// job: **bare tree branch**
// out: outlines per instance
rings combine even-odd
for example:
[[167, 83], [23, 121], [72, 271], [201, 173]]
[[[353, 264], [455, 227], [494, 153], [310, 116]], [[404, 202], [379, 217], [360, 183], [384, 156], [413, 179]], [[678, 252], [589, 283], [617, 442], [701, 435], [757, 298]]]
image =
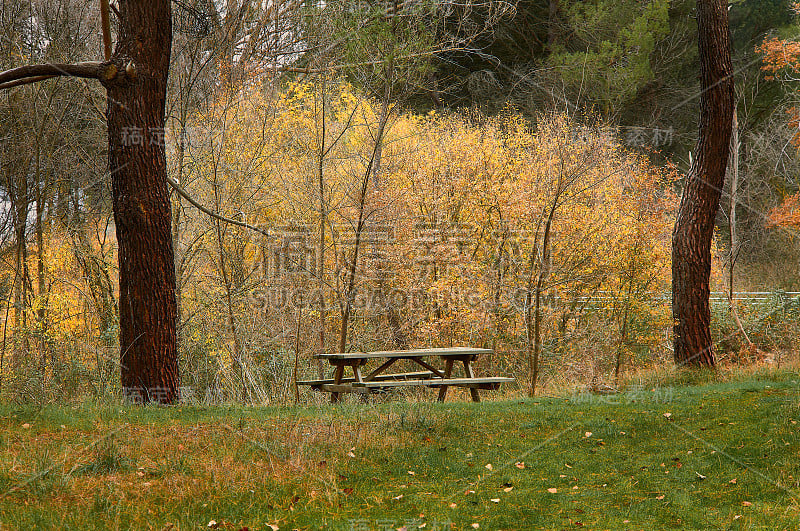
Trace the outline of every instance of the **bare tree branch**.
[[23, 84], [31, 83], [54, 77], [62, 76], [95, 79], [103, 81], [109, 81], [117, 75], [118, 69], [113, 63], [105, 62], [88, 61], [72, 64], [48, 64], [28, 65], [11, 69], [0, 73], [0, 90]]
[[1, 84], [0, 85], [0, 90], [5, 89], [11, 88], [16, 86], [34, 83], [40, 81], [50, 79], [57, 76], [49, 75], [43, 75], [41, 76], [36, 76], [28, 78], [21, 79]]
[[249, 224], [245, 222], [240, 221], [220, 215], [209, 209], [201, 204], [193, 198], [175, 181], [169, 177], [166, 177], [168, 184], [180, 195], [195, 207], [204, 213], [214, 218], [224, 222], [240, 226], [257, 232], [261, 234], [268, 234], [268, 231]]

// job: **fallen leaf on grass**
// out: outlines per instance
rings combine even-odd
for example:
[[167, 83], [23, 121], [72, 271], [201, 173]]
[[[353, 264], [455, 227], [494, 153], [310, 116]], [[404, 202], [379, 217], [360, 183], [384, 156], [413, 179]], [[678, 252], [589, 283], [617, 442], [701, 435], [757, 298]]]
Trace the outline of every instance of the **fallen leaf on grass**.
[[31, 426], [31, 424], [27, 423], [25, 423], [21, 426], [25, 429], [29, 429]]
[[290, 512], [295, 510], [295, 504], [300, 500], [300, 496], [294, 495], [291, 499], [289, 505]]
[[656, 497], [656, 499], [661, 500], [662, 500], [666, 497], [664, 495], [660, 495]]
[[449, 508], [453, 509], [457, 508], [457, 504], [453, 502], [452, 501], [449, 505]]
[[518, 469], [525, 469], [525, 463], [523, 462], [516, 462], [515, 465]]
[[491, 501], [494, 503], [499, 503], [500, 501], [500, 499], [499, 498], [495, 498], [490, 500]]
[[355, 458], [356, 457], [353, 451], [352, 450], [348, 452], [347, 456], [351, 458]]
[[514, 487], [513, 486], [511, 487], [507, 487], [502, 490], [507, 493], [512, 491]]
[[729, 481], [730, 484], [735, 484], [737, 483], [737, 479], [735, 478], [734, 478]]
[[588, 431], [586, 432], [585, 433], [585, 437], [588, 438], [592, 436], [592, 432]]
[[663, 416], [668, 419], [671, 418], [672, 414], [668, 412], [666, 413], [664, 413]]
[[752, 503], [748, 501], [743, 501], [741, 505], [747, 507], [752, 506]]
[[413, 471], [410, 470], [406, 473], [408, 473], [408, 475], [414, 476], [416, 473]]
[[465, 493], [465, 495], [473, 494], [476, 492], [473, 490], [466, 490]]
[[487, 464], [486, 463], [485, 467], [487, 470], [492, 471], [493, 469], [493, 467], [491, 463]]
[[552, 494], [558, 493], [557, 492], [557, 488], [548, 488], [547, 491], [548, 492]]
[[354, 489], [349, 487], [342, 489], [342, 492], [347, 495], [351, 495], [354, 491]]
[[471, 527], [475, 529], [481, 528], [479, 527], [481, 526], [477, 523], [473, 523], [472, 525], [471, 523]]
[[271, 524], [267, 524], [268, 527], [273, 531], [279, 531], [279, 526]]

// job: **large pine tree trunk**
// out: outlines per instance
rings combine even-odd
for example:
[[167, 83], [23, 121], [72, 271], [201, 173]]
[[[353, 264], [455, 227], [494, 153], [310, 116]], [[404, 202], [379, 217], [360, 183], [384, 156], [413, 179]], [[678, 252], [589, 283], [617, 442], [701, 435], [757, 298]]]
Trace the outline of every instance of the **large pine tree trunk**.
[[177, 400], [179, 382], [176, 339], [176, 315], [175, 280], [164, 140], [166, 86], [172, 37], [170, 0], [128, 0], [119, 3], [120, 19], [119, 36], [112, 60], [115, 64], [134, 64], [135, 76], [126, 75], [107, 82], [108, 100], [109, 167], [111, 172], [114, 213], [118, 240], [121, 382], [125, 393], [131, 400], [171, 403]]
[[681, 201], [673, 234], [672, 270], [673, 286], [674, 354], [675, 362], [682, 365], [713, 366], [714, 361], [710, 328], [709, 285], [711, 265], [710, 249], [729, 153], [734, 99], [729, 31], [726, 0], [697, 0], [697, 13], [701, 72], [700, 123], [696, 157], [688, 177]]
[[549, 0], [548, 26], [547, 35], [547, 46], [550, 52], [552, 52], [557, 43], [559, 30], [558, 27], [558, 19], [560, 11], [560, 0]]

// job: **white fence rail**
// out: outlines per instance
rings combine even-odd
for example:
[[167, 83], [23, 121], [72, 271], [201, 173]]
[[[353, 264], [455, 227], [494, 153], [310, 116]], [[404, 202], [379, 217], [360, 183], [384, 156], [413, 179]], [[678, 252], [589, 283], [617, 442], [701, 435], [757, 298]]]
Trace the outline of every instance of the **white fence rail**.
[[[792, 299], [800, 297], [800, 292], [734, 292], [733, 299], [736, 302], [742, 302], [748, 304], [756, 304], [768, 301], [779, 294], [786, 299]], [[581, 296], [574, 298], [563, 297], [559, 296], [547, 298], [548, 301], [562, 303], [566, 301], [572, 302], [576, 302], [580, 305], [585, 305], [601, 304], [611, 302], [618, 298], [611, 295], [605, 295], [609, 292], [597, 292], [595, 295]], [[719, 305], [728, 304], [728, 294], [725, 292], [710, 292], [710, 303], [713, 305]], [[658, 293], [654, 292], [650, 294], [650, 300], [667, 304], [671, 302], [671, 293]]]

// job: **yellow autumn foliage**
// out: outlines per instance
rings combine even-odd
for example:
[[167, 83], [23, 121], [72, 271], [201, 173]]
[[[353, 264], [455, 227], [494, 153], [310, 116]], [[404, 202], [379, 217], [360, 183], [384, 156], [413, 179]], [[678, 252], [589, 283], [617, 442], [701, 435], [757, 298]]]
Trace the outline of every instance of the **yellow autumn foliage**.
[[[510, 109], [495, 118], [473, 113], [392, 113], [379, 151], [375, 151], [375, 136], [382, 107], [344, 82], [329, 80], [324, 84], [292, 83], [273, 97], [257, 91], [218, 104], [193, 118], [186, 189], [220, 214], [262, 228], [263, 234], [223, 223], [219, 234], [212, 219], [193, 213], [180, 233], [183, 240], [202, 242], [184, 293], [183, 313], [191, 316], [185, 337], [211, 347], [216, 356], [239, 348], [256, 360], [292, 350], [295, 322], [300, 314], [303, 352], [316, 352], [320, 292], [325, 299], [327, 350], [334, 350], [344, 301], [347, 267], [353, 255], [360, 206], [359, 189], [367, 181], [349, 344], [357, 350], [390, 346], [393, 325], [387, 317], [394, 310], [408, 342], [415, 346], [465, 344], [494, 346], [498, 353], [493, 363], [521, 372], [525, 340], [524, 316], [532, 278], [545, 269], [545, 361], [554, 367], [590, 348], [604, 350], [606, 365], [617, 350], [645, 359], [659, 356], [670, 324], [669, 307], [664, 298], [669, 288], [670, 232], [677, 200], [671, 189], [675, 174], [650, 166], [644, 158], [624, 149], [608, 128], [582, 126], [566, 116], [543, 116], [534, 128]], [[324, 259], [319, 262], [319, 216], [325, 221]], [[543, 233], [550, 220], [549, 256], [543, 256]], [[227, 301], [225, 283], [233, 284], [232, 300]], [[220, 257], [227, 259], [227, 273], [220, 268]], [[292, 253], [303, 265], [292, 267]]]

